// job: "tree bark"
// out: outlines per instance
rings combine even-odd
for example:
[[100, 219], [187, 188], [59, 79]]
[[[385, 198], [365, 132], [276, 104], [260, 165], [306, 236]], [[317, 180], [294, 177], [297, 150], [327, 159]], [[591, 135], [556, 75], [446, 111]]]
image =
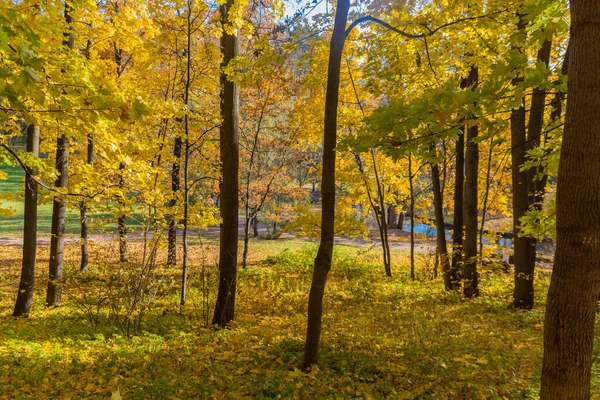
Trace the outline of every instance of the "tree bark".
[[409, 206], [410, 214], [410, 277], [413, 282], [416, 278], [415, 269], [415, 220], [414, 216], [415, 206], [414, 180], [412, 164], [412, 153], [409, 153], [408, 163], [409, 177], [408, 175], [409, 180], [410, 202]]
[[[82, 199], [80, 203], [80, 221], [81, 225], [80, 236], [81, 260], [80, 265], [80, 271], [86, 271], [88, 268], [89, 260], [88, 237], [89, 222], [87, 215], [87, 205], [88, 203], [86, 199]], [[94, 160], [94, 143], [92, 134], [88, 134], [87, 139], [87, 158], [86, 160], [87, 164], [92, 164]]]
[[540, 395], [542, 400], [559, 399], [581, 400], [590, 398], [590, 385], [594, 336], [594, 323], [600, 288], [600, 182], [600, 126], [595, 122], [600, 105], [600, 20], [600, 3], [595, 1], [571, 0], [571, 28], [569, 66], [570, 73], [568, 85], [565, 125], [558, 173], [556, 211], [557, 242], [554, 266], [548, 296], [544, 327], [544, 353]]
[[[460, 271], [462, 267], [463, 257], [463, 246], [464, 224], [463, 212], [464, 202], [464, 182], [465, 178], [464, 174], [465, 138], [466, 125], [463, 120], [461, 131], [456, 141], [455, 184], [454, 198], [453, 201], [454, 205], [452, 243], [452, 263], [451, 268], [460, 280]], [[464, 89], [469, 85], [467, 79], [463, 79], [460, 86]]]
[[[465, 164], [464, 210], [465, 237], [464, 242], [464, 254], [463, 273], [462, 275], [464, 282], [463, 292], [466, 297], [470, 298], [478, 296], [479, 292], [478, 286], [479, 278], [477, 268], [478, 260], [477, 256], [478, 216], [478, 180], [479, 150], [476, 141], [478, 134], [478, 126], [475, 120], [471, 120], [470, 125], [467, 129], [467, 136]], [[469, 84], [474, 90], [478, 84], [478, 68], [472, 65], [469, 76]]]
[[119, 212], [117, 224], [118, 224], [119, 246], [119, 250], [120, 262], [128, 262], [127, 232], [127, 228], [125, 222], [125, 197], [124, 190], [125, 178], [124, 180], [125, 164], [120, 162], [119, 169], [119, 187], [120, 191], [118, 199]]
[[[224, 29], [221, 41], [221, 49], [223, 56], [221, 67], [221, 112], [222, 124], [220, 130], [220, 151], [222, 166], [222, 176], [219, 207], [222, 220], [220, 231], [219, 269], [219, 286], [213, 319], [212, 323], [224, 327], [234, 319], [237, 269], [238, 237], [238, 219], [239, 215], [238, 200], [239, 140], [239, 89], [237, 84], [229, 80], [223, 69], [238, 55], [239, 43], [237, 33], [231, 34]], [[229, 12], [235, 0], [228, 0], [220, 7], [221, 19], [223, 26], [232, 23], [229, 18]]]
[[172, 197], [169, 204], [170, 213], [168, 235], [167, 266], [172, 267], [176, 265], [176, 252], [177, 230], [177, 213], [174, 211], [177, 204], [177, 194], [179, 193], [181, 185], [180, 170], [180, 166], [182, 153], [183, 141], [181, 137], [177, 136], [174, 142], [173, 155], [175, 159], [172, 166], [171, 179], [171, 185]]
[[[27, 168], [25, 172], [24, 226], [23, 239], [23, 247], [22, 268], [18, 292], [15, 306], [13, 316], [29, 317], [33, 297], [33, 292], [35, 281], [36, 258], [37, 248], [37, 202], [38, 192], [37, 183], [33, 177], [38, 171], [32, 168]], [[37, 158], [39, 154], [40, 127], [32, 124], [27, 127], [27, 151]]]
[[[61, 301], [64, 257], [64, 234], [67, 204], [64, 196], [55, 195], [53, 201], [53, 207], [51, 233], [49, 269], [49, 277], [46, 298], [46, 302], [47, 306], [59, 306]], [[55, 182], [55, 188], [60, 191], [64, 191], [68, 188], [69, 140], [65, 134], [60, 132], [57, 141], [55, 167], [59, 175]], [[68, 51], [72, 51], [74, 48], [73, 18], [70, 13], [72, 8], [65, 2], [64, 16], [69, 30], [64, 35], [62, 46]]]
[[[443, 200], [440, 179], [440, 171], [437, 161], [432, 161], [430, 164], [431, 168], [435, 215], [435, 221], [437, 233], [437, 253], [438, 253], [444, 280], [444, 286], [446, 290], [453, 290], [457, 288], [459, 282], [458, 277], [454, 270], [451, 267], [448, 255], [443, 212]], [[435, 146], [436, 145], [432, 144], [433, 158], [437, 157]]]
[[318, 357], [322, 324], [323, 298], [327, 276], [331, 268], [332, 257], [334, 242], [335, 188], [335, 178], [337, 122], [337, 115], [341, 62], [345, 39], [345, 31], [350, 3], [350, 0], [339, 0], [337, 6], [333, 33], [330, 44], [330, 52], [325, 103], [324, 126], [323, 159], [321, 188], [322, 196], [321, 239], [315, 262], [309, 298], [306, 340], [302, 369], [307, 370], [318, 362]]

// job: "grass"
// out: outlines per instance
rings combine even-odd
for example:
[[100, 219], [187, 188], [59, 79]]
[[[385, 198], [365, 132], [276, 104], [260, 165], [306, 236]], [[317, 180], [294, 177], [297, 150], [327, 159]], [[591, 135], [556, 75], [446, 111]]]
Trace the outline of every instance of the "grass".
[[[23, 219], [24, 207], [22, 198], [24, 179], [23, 170], [19, 167], [0, 165], [0, 171], [8, 173], [8, 179], [0, 181], [0, 208], [13, 210], [13, 214], [8, 216], [2, 216], [2, 223], [0, 227], [0, 234], [20, 234], [23, 230]], [[89, 216], [90, 229], [91, 233], [107, 231], [111, 232], [116, 231], [115, 218], [112, 213], [92, 211]], [[39, 234], [50, 233], [52, 218], [52, 203], [50, 201], [38, 204], [38, 230]], [[65, 226], [65, 233], [78, 233], [80, 229], [79, 209], [72, 198], [67, 209], [67, 216]], [[128, 229], [133, 231], [140, 230], [143, 224], [137, 213], [125, 218]], [[44, 197], [49, 198], [47, 189], [39, 188], [40, 198]]]
[[[236, 323], [228, 330], [215, 330], [208, 325], [215, 299], [217, 242], [194, 236], [191, 246], [189, 298], [184, 308], [178, 306], [179, 269], [158, 268], [146, 274], [140, 261], [144, 250], [140, 242], [132, 244], [130, 252], [136, 261], [119, 267], [117, 245], [111, 242], [92, 243], [92, 267], [87, 273], [78, 273], [77, 246], [69, 244], [66, 250], [67, 268], [63, 307], [48, 310], [42, 306], [46, 277], [39, 273], [32, 316], [28, 320], [10, 317], [18, 280], [20, 247], [10, 246], [0, 260], [1, 309], [4, 316], [0, 318], [0, 398], [179, 398], [336, 399], [340, 398], [447, 399], [525, 399], [538, 397], [542, 352], [542, 326], [549, 272], [541, 269], [536, 276], [537, 306], [532, 312], [509, 311], [513, 276], [494, 268], [482, 270], [480, 299], [468, 300], [455, 293], [445, 293], [440, 278], [432, 279], [431, 263], [418, 262], [417, 281], [409, 280], [406, 252], [394, 251], [393, 278], [385, 278], [378, 249], [336, 246], [334, 265], [326, 291], [322, 342], [319, 367], [307, 375], [298, 370], [302, 357], [308, 291], [316, 245], [295, 239], [278, 241], [252, 240], [249, 267], [238, 272]], [[592, 393], [600, 393], [599, 355], [596, 350]], [[136, 306], [132, 303], [129, 281], [143, 288]], [[40, 248], [39, 267], [44, 272], [48, 256], [47, 245]], [[139, 329], [127, 332], [127, 321], [140, 321]], [[159, 265], [165, 258], [165, 248], [159, 247]]]

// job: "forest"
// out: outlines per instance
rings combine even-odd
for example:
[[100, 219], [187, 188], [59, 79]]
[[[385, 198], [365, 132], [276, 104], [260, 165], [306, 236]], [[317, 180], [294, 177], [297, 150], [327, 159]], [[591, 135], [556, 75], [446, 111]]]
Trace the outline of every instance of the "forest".
[[600, 1], [587, 0], [0, 0], [0, 398], [227, 399], [600, 399], [600, 338], [595, 334], [600, 285]]

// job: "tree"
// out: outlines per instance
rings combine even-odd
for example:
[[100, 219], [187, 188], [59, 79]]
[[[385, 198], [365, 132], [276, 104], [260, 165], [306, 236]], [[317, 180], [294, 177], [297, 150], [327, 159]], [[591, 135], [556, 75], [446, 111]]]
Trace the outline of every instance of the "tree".
[[[464, 214], [465, 235], [464, 244], [464, 252], [463, 273], [462, 278], [464, 283], [463, 292], [465, 296], [471, 298], [479, 295], [479, 291], [478, 286], [479, 278], [477, 270], [478, 258], [477, 259], [478, 211], [478, 173], [479, 153], [477, 139], [479, 127], [476, 120], [471, 119], [467, 123], [466, 151], [465, 160]], [[478, 70], [476, 66], [472, 66], [468, 77], [470, 89], [475, 89], [478, 84]]]
[[323, 169], [321, 187], [322, 197], [321, 240], [315, 261], [309, 297], [306, 339], [302, 369], [307, 370], [312, 366], [317, 364], [320, 341], [323, 307], [323, 299], [327, 277], [331, 267], [334, 242], [335, 198], [335, 169], [337, 130], [337, 111], [342, 54], [346, 35], [345, 31], [350, 4], [350, 0], [340, 0], [337, 5], [333, 32], [330, 44], [330, 53], [326, 94], [323, 145]]
[[219, 286], [213, 319], [212, 323], [224, 327], [234, 319], [237, 269], [238, 237], [238, 225], [239, 211], [238, 207], [239, 133], [239, 87], [231, 78], [231, 62], [237, 56], [239, 45], [236, 21], [232, 10], [235, 0], [228, 0], [220, 8], [223, 31], [221, 42], [221, 48], [223, 59], [221, 66], [221, 113], [222, 123], [220, 129], [220, 149], [222, 168], [222, 179], [220, 185], [220, 200], [219, 205], [222, 221], [220, 231], [219, 260]]
[[[61, 300], [64, 254], [64, 236], [67, 202], [63, 195], [59, 195], [55, 194], [53, 201], [50, 253], [49, 272], [49, 277], [46, 298], [46, 302], [47, 306], [56, 306], [60, 305]], [[69, 143], [67, 135], [63, 132], [59, 132], [57, 142], [55, 164], [58, 175], [55, 184], [56, 189], [60, 193], [68, 188]], [[65, 0], [64, 11], [64, 16], [68, 27], [68, 31], [64, 33], [63, 45], [64, 51], [69, 52], [74, 49], [74, 34], [72, 25], [74, 21], [71, 12], [71, 6]]]
[[[35, 277], [37, 246], [37, 210], [38, 186], [34, 176], [38, 171], [34, 168], [28, 167], [25, 172], [25, 191], [23, 245], [23, 252], [21, 276], [13, 316], [19, 316], [28, 317], [29, 315], [33, 298], [33, 292], [35, 281]], [[34, 157], [39, 157], [39, 147], [40, 127], [31, 123], [27, 128], [27, 151]]]
[[594, 335], [594, 322], [600, 290], [600, 202], [598, 196], [600, 192], [600, 126], [594, 120], [600, 107], [600, 72], [598, 68], [600, 57], [600, 3], [595, 1], [571, 0], [571, 34], [569, 48], [569, 76], [564, 134], [558, 173], [556, 208], [557, 241], [554, 266], [548, 296], [544, 328], [544, 355], [540, 399], [589, 399]]

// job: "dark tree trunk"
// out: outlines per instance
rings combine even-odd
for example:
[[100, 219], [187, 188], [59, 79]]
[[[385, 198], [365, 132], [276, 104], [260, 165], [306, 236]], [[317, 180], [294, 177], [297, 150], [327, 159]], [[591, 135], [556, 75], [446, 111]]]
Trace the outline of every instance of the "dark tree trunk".
[[[189, 125], [191, 116], [186, 113], [184, 117], [184, 134], [185, 138], [184, 145], [184, 183], [183, 187], [184, 195], [184, 207], [183, 226], [182, 243], [183, 247], [181, 285], [180, 307], [184, 307], [186, 301], [187, 293], [188, 257], [188, 237], [189, 215], [189, 172], [190, 150], [190, 143], [189, 139], [190, 133]], [[191, 84], [192, 36], [192, 0], [187, 0], [187, 28], [186, 37], [187, 41], [186, 64], [186, 77], [184, 95], [184, 102], [188, 107], [189, 103], [189, 95]], [[176, 239], [173, 244], [176, 245]]]
[[415, 269], [415, 220], [414, 216], [415, 202], [414, 183], [413, 182], [414, 178], [412, 164], [412, 153], [409, 153], [408, 163], [409, 177], [408, 175], [409, 181], [410, 201], [409, 205], [410, 217], [410, 277], [413, 282], [416, 278]]
[[[80, 221], [81, 225], [80, 238], [81, 256], [80, 271], [86, 271], [88, 267], [89, 260], [88, 237], [88, 223], [89, 223], [87, 215], [87, 202], [84, 198], [80, 203]], [[94, 160], [94, 145], [93, 136], [90, 134], [88, 134], [87, 141], [87, 164], [92, 164]]]
[[178, 135], [175, 139], [173, 153], [175, 160], [172, 165], [171, 180], [171, 184], [172, 198], [169, 204], [170, 211], [168, 237], [167, 266], [172, 267], [176, 265], [176, 251], [177, 229], [177, 219], [175, 210], [177, 203], [177, 196], [180, 190], [181, 185], [180, 172], [180, 166], [182, 153], [183, 139]]
[[[459, 274], [462, 267], [463, 256], [463, 246], [464, 224], [463, 216], [464, 198], [464, 164], [465, 150], [464, 135], [467, 125], [463, 122], [460, 133], [456, 141], [455, 184], [455, 188], [453, 201], [454, 205], [452, 241], [452, 263], [451, 267], [455, 274], [460, 278]], [[461, 83], [461, 88], [466, 88], [468, 83], [466, 78]]]
[[[439, 261], [441, 265], [441, 269], [443, 274], [444, 284], [446, 290], [453, 290], [457, 288], [459, 282], [457, 274], [451, 267], [447, 249], [443, 210], [443, 200], [440, 179], [440, 173], [437, 161], [431, 162], [432, 184], [434, 198], [435, 220], [437, 235], [437, 252], [439, 256]], [[435, 149], [435, 145], [432, 145], [433, 157], [436, 158]]]
[[[527, 159], [527, 151], [539, 145], [543, 122], [545, 95], [544, 90], [534, 88], [532, 95], [531, 107], [528, 130], [526, 126], [525, 98], [521, 98], [521, 106], [511, 111], [511, 129], [512, 163], [511, 167], [513, 184], [513, 216], [515, 280], [513, 295], [513, 307], [521, 309], [531, 309], [534, 305], [534, 290], [533, 285], [536, 251], [536, 239], [529, 237], [520, 236], [520, 220], [526, 213], [534, 202], [536, 189], [534, 182], [535, 169], [522, 172], [521, 168]], [[547, 65], [550, 54], [550, 42], [545, 40], [538, 54], [538, 61], [543, 62]], [[517, 26], [519, 30], [525, 30], [526, 24], [521, 15]], [[518, 76], [513, 79], [513, 84], [517, 85], [523, 81], [523, 76]], [[522, 45], [518, 44], [512, 47], [522, 53]]]
[[398, 226], [398, 214], [397, 214], [394, 206], [390, 205], [389, 207], [388, 205], [388, 226], [393, 229], [396, 229]]
[[[53, 201], [53, 206], [50, 249], [49, 272], [49, 277], [46, 298], [46, 302], [47, 306], [56, 306], [60, 305], [61, 299], [63, 270], [64, 246], [64, 234], [66, 215], [66, 199], [60, 195], [55, 195]], [[69, 141], [66, 134], [59, 134], [57, 141], [55, 167], [59, 175], [54, 185], [58, 191], [66, 191], [68, 187]], [[69, 51], [74, 50], [74, 35], [72, 25], [74, 21], [70, 13], [72, 8], [65, 2], [64, 16], [69, 29], [64, 35], [62, 46]]]
[[405, 213], [403, 212], [398, 214], [398, 220], [397, 224], [398, 228], [399, 229], [403, 230], [405, 217]]
[[[219, 207], [222, 220], [220, 233], [219, 270], [219, 288], [212, 323], [224, 327], [234, 319], [236, 286], [238, 242], [238, 194], [239, 146], [239, 89], [237, 84], [229, 80], [223, 70], [221, 76], [221, 110], [222, 124], [220, 130], [220, 148], [222, 167], [222, 176]], [[223, 36], [221, 40], [221, 49], [223, 56], [221, 67], [224, 68], [237, 56], [239, 44], [237, 33], [231, 34], [224, 29]], [[229, 0], [220, 7], [222, 26], [230, 23], [228, 14], [234, 3], [234, 0]]]
[[[475, 120], [471, 120], [470, 125], [467, 129], [465, 167], [464, 208], [464, 223], [465, 227], [464, 252], [463, 272], [462, 277], [464, 281], [463, 293], [466, 297], [471, 298], [479, 295], [478, 284], [479, 280], [477, 268], [478, 260], [477, 254], [478, 218], [478, 174], [479, 154], [478, 145], [476, 141], [478, 134], [478, 126]], [[478, 83], [478, 68], [473, 66], [469, 75], [469, 84], [473, 89], [477, 87]]]
[[548, 296], [544, 327], [544, 352], [540, 396], [542, 400], [565, 399], [580, 400], [589, 399], [594, 337], [594, 323], [600, 289], [600, 175], [600, 127], [596, 120], [600, 104], [600, 19], [600, 1], [571, 0], [571, 28], [566, 119], [558, 173], [556, 211], [557, 242], [554, 266]]
[[254, 216], [253, 221], [253, 235], [256, 239], [257, 238], [259, 237], [258, 224], [258, 217], [256, 216]]
[[117, 224], [118, 224], [119, 246], [119, 250], [120, 262], [127, 262], [128, 260], [127, 233], [127, 229], [125, 221], [125, 198], [124, 187], [125, 179], [124, 181], [125, 164], [120, 162], [119, 169], [119, 187], [120, 191], [118, 200], [119, 210], [119, 214]]
[[[35, 281], [36, 258], [37, 248], [37, 198], [38, 194], [37, 183], [33, 177], [37, 172], [36, 169], [28, 168], [25, 172], [24, 226], [23, 241], [23, 253], [21, 274], [18, 292], [15, 306], [13, 316], [19, 316], [28, 317], [29, 315], [33, 298], [33, 292]], [[39, 143], [40, 131], [39, 127], [32, 124], [27, 127], [27, 151], [37, 158], [39, 155]]]
[[307, 370], [312, 366], [317, 364], [320, 342], [323, 307], [323, 299], [327, 277], [331, 267], [334, 239], [335, 189], [335, 178], [337, 122], [337, 113], [341, 62], [345, 39], [345, 31], [350, 3], [350, 0], [338, 0], [333, 33], [331, 40], [325, 105], [322, 178], [321, 184], [322, 200], [321, 239], [315, 262], [309, 298], [306, 341], [302, 369]]

